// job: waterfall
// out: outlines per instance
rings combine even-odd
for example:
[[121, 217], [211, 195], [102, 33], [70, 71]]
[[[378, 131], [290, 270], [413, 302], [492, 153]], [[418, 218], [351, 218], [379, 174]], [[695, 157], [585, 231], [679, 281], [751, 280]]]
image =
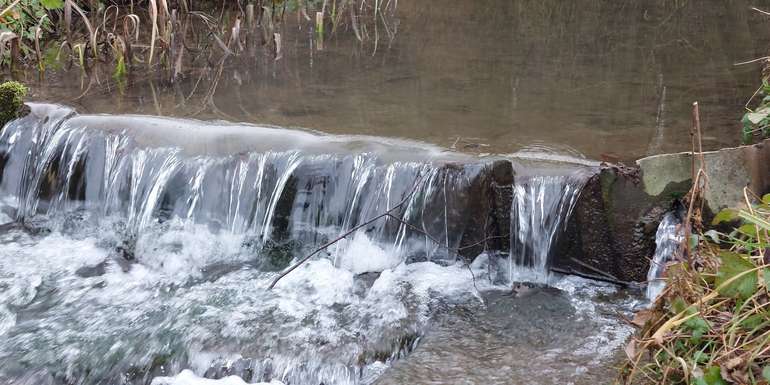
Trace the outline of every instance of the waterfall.
[[[145, 117], [82, 116], [65, 107], [36, 104], [32, 115], [9, 124], [0, 135], [1, 172], [0, 191], [17, 199], [16, 218], [21, 221], [43, 216], [54, 226], [71, 222], [62, 219], [76, 215], [83, 223], [98, 226], [116, 223], [135, 237], [170, 220], [205, 225], [212, 230], [247, 235], [258, 245], [292, 242], [305, 246], [323, 243], [389, 209], [414, 189], [414, 193], [399, 213], [405, 223], [384, 219], [361, 231], [378, 243], [404, 257], [455, 259], [456, 255], [447, 251], [459, 246], [467, 216], [487, 214], [466, 212], [469, 200], [485, 198], [469, 196], [469, 186], [485, 166], [483, 162], [464, 161], [459, 167], [431, 148], [413, 148], [414, 144], [364, 142], [365, 151], [353, 150], [355, 140], [276, 128], [240, 126]], [[534, 160], [533, 152], [525, 152], [515, 161], [510, 218], [510, 257], [506, 268], [509, 281], [546, 281], [550, 254], [587, 178], [586, 164], [570, 163], [568, 157], [544, 154], [550, 163]]]
[[[299, 244], [312, 245], [322, 243], [383, 212], [410, 194], [409, 200], [397, 214], [411, 226], [391, 220], [381, 220], [364, 230], [369, 237], [403, 254], [420, 252], [428, 257], [455, 258], [447, 249], [458, 247], [461, 235], [455, 222], [462, 223], [468, 186], [484, 165], [473, 161], [460, 167], [434, 159], [430, 153], [422, 158], [401, 160], [378, 151], [350, 151], [330, 142], [320, 150], [297, 143], [297, 149], [279, 148], [229, 154], [221, 151], [190, 153], [189, 148], [165, 145], [154, 147], [139, 143], [147, 137], [129, 126], [139, 125], [144, 118], [148, 126], [162, 124], [152, 118], [134, 117], [137, 122], [125, 123], [126, 118], [117, 118], [110, 129], [95, 129], [87, 117], [75, 117], [70, 109], [42, 105], [32, 116], [8, 124], [0, 135], [0, 153], [3, 159], [0, 192], [17, 198], [16, 215], [20, 222], [38, 216], [55, 221], [77, 212], [88, 223], [98, 226], [117, 219], [132, 234], [138, 235], [160, 223], [172, 220], [205, 225], [214, 230], [250, 235], [260, 243], [295, 241]], [[271, 135], [278, 131], [285, 131], [287, 136], [297, 134], [275, 128], [261, 128]], [[414, 153], [426, 153], [425, 149], [405, 149]], [[303, 140], [315, 134], [301, 133]], [[439, 246], [428, 238], [440, 240]], [[430, 235], [420, 235], [416, 228]], [[317, 135], [318, 143], [325, 139]], [[328, 142], [340, 141], [332, 137]]]
[[576, 169], [571, 172], [560, 175], [528, 175], [519, 177], [515, 180], [511, 218], [511, 253], [509, 271], [509, 281], [514, 282], [526, 281], [531, 282], [547, 282], [549, 274], [549, 259], [552, 249], [575, 205], [586, 179], [580, 169]]
[[656, 247], [647, 276], [647, 283], [646, 296], [649, 301], [653, 302], [658, 297], [665, 287], [666, 283], [663, 277], [666, 269], [667, 262], [671, 260], [680, 246], [683, 240], [683, 236], [681, 232], [681, 219], [675, 212], [668, 212], [664, 216], [660, 223], [656, 232]]

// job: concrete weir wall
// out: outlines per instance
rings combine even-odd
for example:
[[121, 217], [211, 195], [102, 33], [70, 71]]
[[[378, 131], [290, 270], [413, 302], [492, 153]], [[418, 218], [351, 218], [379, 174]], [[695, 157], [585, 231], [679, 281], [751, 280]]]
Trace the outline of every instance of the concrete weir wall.
[[[553, 266], [579, 272], [594, 273], [599, 269], [623, 281], [644, 281], [649, 265], [649, 259], [653, 254], [655, 246], [655, 233], [664, 213], [689, 191], [692, 181], [692, 153], [685, 152], [651, 156], [638, 160], [634, 168], [604, 165], [587, 182], [564, 233], [552, 255]], [[727, 207], [740, 207], [745, 201], [743, 189], [747, 187], [758, 196], [770, 192], [770, 139], [757, 144], [703, 153], [709, 182], [706, 187], [704, 219], [708, 220], [717, 212]]]
[[[527, 246], [548, 249], [549, 267], [564, 272], [602, 276], [621, 281], [644, 281], [655, 246], [655, 235], [661, 219], [690, 188], [692, 181], [692, 154], [686, 153], [657, 155], [638, 160], [633, 167], [551, 157], [546, 159], [523, 156], [478, 158], [403, 141], [364, 137], [344, 137], [273, 128], [160, 118], [129, 116], [78, 115], [63, 106], [33, 105], [31, 114], [19, 122], [33, 126], [48, 123], [48, 115], [61, 116], [69, 129], [81, 127], [112, 134], [129, 135], [138, 147], [179, 147], [183, 156], [219, 156], [259, 150], [292, 150], [299, 146], [308, 154], [375, 152], [389, 161], [400, 161], [409, 157], [430, 163], [437, 171], [436, 175], [455, 176], [464, 182], [449, 188], [450, 200], [458, 204], [448, 206], [446, 193], [433, 202], [429, 196], [424, 203], [423, 225], [459, 237], [459, 252], [468, 262], [484, 251], [509, 253], [512, 248], [514, 205], [517, 188], [534, 176], [551, 175], [563, 176], [577, 168], [584, 184], [568, 217], [561, 223], [552, 243]], [[758, 144], [703, 153], [710, 182], [705, 191], [707, 218], [723, 208], [739, 206], [744, 200], [743, 188], [747, 187], [758, 196], [770, 191], [770, 140]], [[297, 174], [311, 175], [312, 169], [303, 174], [300, 166], [290, 177], [287, 187], [279, 198], [273, 223], [275, 236], [288, 232], [296, 189], [291, 179]], [[31, 172], [8, 173], [4, 166], [9, 154], [0, 153], [0, 182], [4, 176], [18, 178]], [[38, 186], [42, 199], [60, 187], [55, 177], [49, 186]], [[72, 184], [80, 186], [89, 183], [75, 171]], [[55, 162], [38, 171], [56, 174]], [[558, 186], [548, 194], [561, 194]], [[77, 194], [67, 199], [85, 199]], [[101, 185], [100, 174], [93, 178]]]
[[[604, 164], [592, 169], [571, 214], [550, 253], [550, 266], [558, 271], [601, 276], [622, 281], [644, 281], [655, 249], [655, 237], [658, 226], [665, 213], [673, 208], [690, 189], [692, 182], [692, 156], [689, 152], [650, 156], [637, 161], [635, 167]], [[726, 207], [740, 207], [744, 201], [743, 187], [748, 187], [756, 196], [770, 192], [770, 140], [758, 144], [703, 153], [709, 180], [705, 193], [706, 204], [704, 219], [709, 220], [713, 214]], [[482, 215], [468, 215], [462, 247], [466, 247], [479, 239], [488, 238], [487, 250], [506, 252], [510, 250], [511, 210], [513, 187], [517, 176], [512, 161], [498, 160], [488, 165], [486, 172], [482, 172], [474, 183], [469, 196], [482, 197], [472, 203], [471, 213], [488, 213], [486, 217]], [[470, 259], [483, 250], [481, 245], [463, 249], [463, 255]]]

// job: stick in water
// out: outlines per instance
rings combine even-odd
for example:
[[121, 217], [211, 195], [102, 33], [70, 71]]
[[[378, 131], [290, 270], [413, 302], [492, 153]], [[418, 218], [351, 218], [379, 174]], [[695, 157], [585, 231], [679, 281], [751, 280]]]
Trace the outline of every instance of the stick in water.
[[312, 252], [301, 259], [296, 263], [283, 272], [272, 281], [268, 288], [270, 290], [284, 277], [314, 256], [323, 250], [345, 238], [360, 229], [369, 225], [383, 217], [392, 217], [392, 212], [402, 207], [414, 194], [421, 181], [421, 177], [419, 175], [414, 183], [411, 191], [396, 205], [390, 208], [385, 212], [374, 217], [361, 224], [354, 227], [340, 236], [316, 249]]

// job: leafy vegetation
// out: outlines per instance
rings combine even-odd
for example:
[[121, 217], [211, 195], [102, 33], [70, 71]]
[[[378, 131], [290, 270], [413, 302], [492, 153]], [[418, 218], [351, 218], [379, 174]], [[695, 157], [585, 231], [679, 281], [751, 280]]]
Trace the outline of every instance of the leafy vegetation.
[[770, 84], [768, 77], [764, 77], [760, 88], [756, 95], [761, 98], [758, 105], [751, 109], [747, 107], [747, 111], [743, 116], [742, 121], [742, 143], [749, 144], [755, 141], [770, 137]]
[[[52, 25], [49, 12], [63, 8], [63, 0], [6, 0], [0, 2], [0, 39], [0, 63], [9, 63], [14, 55], [20, 54], [25, 56], [34, 54], [41, 33], [52, 33]], [[6, 45], [11, 45], [10, 49], [6, 49]]]
[[693, 237], [695, 245], [688, 256], [684, 249], [679, 261], [668, 266], [666, 289], [651, 310], [637, 313], [637, 321], [644, 321], [638, 339], [632, 340], [626, 350], [630, 359], [623, 369], [621, 381], [627, 384], [637, 381], [664, 384], [724, 385], [731, 384], [770, 384], [770, 214], [770, 193], [741, 210], [726, 210], [716, 215], [711, 225], [731, 229], [722, 232], [715, 228]]

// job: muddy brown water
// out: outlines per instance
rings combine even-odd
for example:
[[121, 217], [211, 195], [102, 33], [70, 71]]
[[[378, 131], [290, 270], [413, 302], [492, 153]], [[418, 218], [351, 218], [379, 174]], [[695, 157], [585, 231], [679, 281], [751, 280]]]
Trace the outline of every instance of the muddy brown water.
[[157, 114], [243, 121], [307, 128], [334, 133], [350, 133], [409, 138], [476, 153], [508, 153], [531, 144], [574, 149], [590, 157], [628, 160], [653, 153], [689, 150], [690, 103], [700, 101], [706, 149], [739, 143], [739, 121], [745, 104], [758, 85], [759, 65], [733, 65], [766, 54], [770, 35], [767, 18], [748, 7], [770, 5], [768, 1], [709, 2], [648, 0], [638, 1], [490, 1], [482, 3], [439, 0], [426, 5], [415, 1], [399, 1], [396, 13], [387, 17], [391, 40], [380, 22], [376, 50], [373, 38], [360, 45], [350, 30], [342, 30], [326, 41], [323, 52], [313, 49], [313, 34], [306, 24], [297, 26], [293, 15], [283, 27], [283, 59], [245, 54], [227, 64], [214, 93], [214, 107], [203, 105], [203, 96], [213, 81], [215, 70], [200, 67], [201, 60], [186, 69], [185, 76], [173, 85], [152, 75], [140, 64], [135, 67], [129, 88], [119, 93], [109, 67], [84, 78], [78, 70], [52, 70], [41, 82], [34, 73], [16, 74], [33, 85], [33, 99], [74, 104], [81, 112]]

